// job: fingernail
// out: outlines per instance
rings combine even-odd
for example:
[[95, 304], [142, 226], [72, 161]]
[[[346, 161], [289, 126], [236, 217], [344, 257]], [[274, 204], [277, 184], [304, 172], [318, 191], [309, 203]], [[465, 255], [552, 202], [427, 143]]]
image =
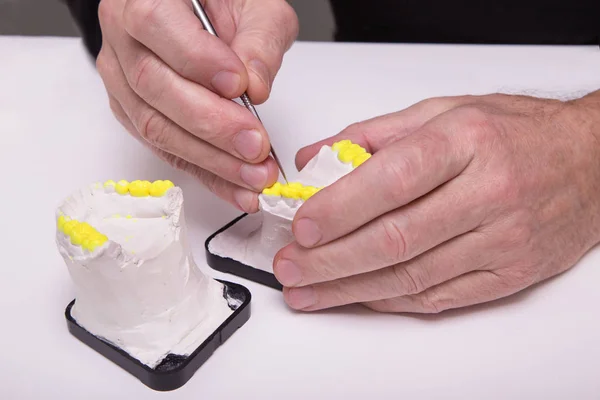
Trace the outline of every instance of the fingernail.
[[298, 243], [304, 247], [317, 245], [316, 244], [322, 239], [322, 235], [318, 227], [315, 222], [310, 219], [306, 218], [302, 218], [296, 223], [295, 230], [295, 237]]
[[240, 174], [241, 178], [245, 183], [254, 188], [258, 190], [262, 190], [267, 183], [268, 175], [268, 167], [265, 165], [255, 165], [245, 164], [241, 167]]
[[222, 95], [228, 97], [234, 97], [240, 85], [241, 80], [240, 76], [236, 73], [231, 72], [227, 71], [221, 71], [214, 76], [211, 82], [212, 86]]
[[276, 276], [280, 283], [285, 286], [289, 287], [294, 286], [300, 283], [303, 279], [302, 274], [299, 268], [292, 261], [286, 260], [279, 260], [275, 266]]
[[268, 69], [265, 64], [261, 60], [254, 59], [249, 62], [249, 65], [252, 70], [264, 83], [270, 90], [271, 84], [270, 73]]
[[243, 211], [247, 212], [251, 212], [253, 207], [254, 200], [255, 194], [248, 190], [244, 189], [239, 189], [234, 192], [234, 199], [238, 205]]
[[236, 151], [243, 157], [248, 160], [253, 160], [257, 158], [262, 151], [262, 143], [263, 139], [261, 134], [255, 130], [245, 130], [238, 133], [234, 140], [234, 146]]
[[295, 288], [291, 288], [289, 291], [289, 302], [290, 306], [296, 309], [304, 309], [313, 305], [317, 303], [317, 300], [315, 291], [312, 287], [308, 286], [307, 287]]

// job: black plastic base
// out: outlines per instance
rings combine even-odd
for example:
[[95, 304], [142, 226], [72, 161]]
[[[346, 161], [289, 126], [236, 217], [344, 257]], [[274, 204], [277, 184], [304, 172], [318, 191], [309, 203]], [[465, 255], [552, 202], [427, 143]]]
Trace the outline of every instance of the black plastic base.
[[72, 301], [66, 308], [65, 313], [69, 332], [78, 339], [137, 378], [149, 388], [159, 391], [170, 391], [181, 387], [190, 379], [203, 363], [207, 361], [214, 351], [230, 337], [239, 328], [247, 322], [250, 317], [250, 308], [251, 294], [247, 288], [238, 284], [218, 280], [225, 285], [223, 298], [236, 300], [242, 304], [234, 305], [228, 301], [230, 308], [235, 312], [226, 320], [188, 357], [170, 354], [157, 366], [153, 369], [145, 365], [122, 350], [115, 346], [93, 335], [78, 324], [71, 315], [71, 310], [76, 300]]
[[272, 273], [252, 267], [230, 258], [221, 257], [210, 252], [209, 247], [211, 240], [234, 225], [249, 214], [243, 214], [226, 225], [210, 236], [205, 243], [207, 265], [216, 270], [225, 273], [229, 273], [278, 290], [282, 290], [283, 287]]

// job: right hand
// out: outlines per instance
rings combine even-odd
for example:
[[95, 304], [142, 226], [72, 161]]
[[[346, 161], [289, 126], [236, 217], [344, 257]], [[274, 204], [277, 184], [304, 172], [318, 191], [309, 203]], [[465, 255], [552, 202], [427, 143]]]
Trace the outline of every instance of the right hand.
[[214, 193], [245, 212], [256, 212], [258, 208], [258, 192], [277, 181], [279, 172], [275, 161], [269, 156], [270, 142], [264, 127], [247, 109], [232, 101], [246, 91], [256, 105], [267, 100], [274, 79], [281, 65], [284, 53], [290, 48], [298, 33], [298, 18], [285, 0], [201, 0], [220, 37], [215, 37], [206, 32], [193, 12], [191, 0], [102, 0], [99, 7], [99, 16], [103, 39], [102, 49], [97, 59], [97, 68], [108, 93], [111, 108], [116, 117], [131, 134], [149, 147], [161, 158], [196, 177]]

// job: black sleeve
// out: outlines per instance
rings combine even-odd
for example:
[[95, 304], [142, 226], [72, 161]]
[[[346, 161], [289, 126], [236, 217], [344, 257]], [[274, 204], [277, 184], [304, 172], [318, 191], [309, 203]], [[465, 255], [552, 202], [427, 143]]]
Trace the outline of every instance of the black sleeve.
[[97, 58], [99, 52], [102, 44], [102, 34], [100, 28], [98, 17], [98, 7], [101, 0], [63, 0], [67, 5], [73, 18], [81, 33], [83, 41], [87, 49], [93, 58]]

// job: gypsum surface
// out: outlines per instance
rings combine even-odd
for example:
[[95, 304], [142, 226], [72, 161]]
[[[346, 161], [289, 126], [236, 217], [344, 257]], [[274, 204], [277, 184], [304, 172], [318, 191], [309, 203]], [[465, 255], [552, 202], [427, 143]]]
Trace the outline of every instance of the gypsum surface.
[[276, 253], [282, 248], [294, 241], [292, 222], [297, 211], [307, 200], [324, 187], [328, 186], [366, 162], [371, 156], [364, 148], [345, 139], [329, 146], [322, 146], [320, 150], [298, 174], [296, 181], [288, 184], [277, 183], [271, 187], [264, 190], [259, 196], [259, 212], [246, 216], [228, 228], [214, 236], [208, 244], [208, 252], [223, 258], [229, 258], [243, 264], [273, 274], [273, 261]]
[[103, 185], [98, 183], [78, 189], [56, 209], [57, 226], [56, 243], [75, 285], [76, 300], [70, 314], [79, 325], [95, 336], [119, 348], [148, 367], [154, 368], [170, 358], [187, 357], [207, 339], [243, 302], [229, 295], [224, 284], [204, 275], [196, 265], [188, 243], [183, 206], [184, 202], [182, 190], [169, 181], [133, 181], [108, 181]]

